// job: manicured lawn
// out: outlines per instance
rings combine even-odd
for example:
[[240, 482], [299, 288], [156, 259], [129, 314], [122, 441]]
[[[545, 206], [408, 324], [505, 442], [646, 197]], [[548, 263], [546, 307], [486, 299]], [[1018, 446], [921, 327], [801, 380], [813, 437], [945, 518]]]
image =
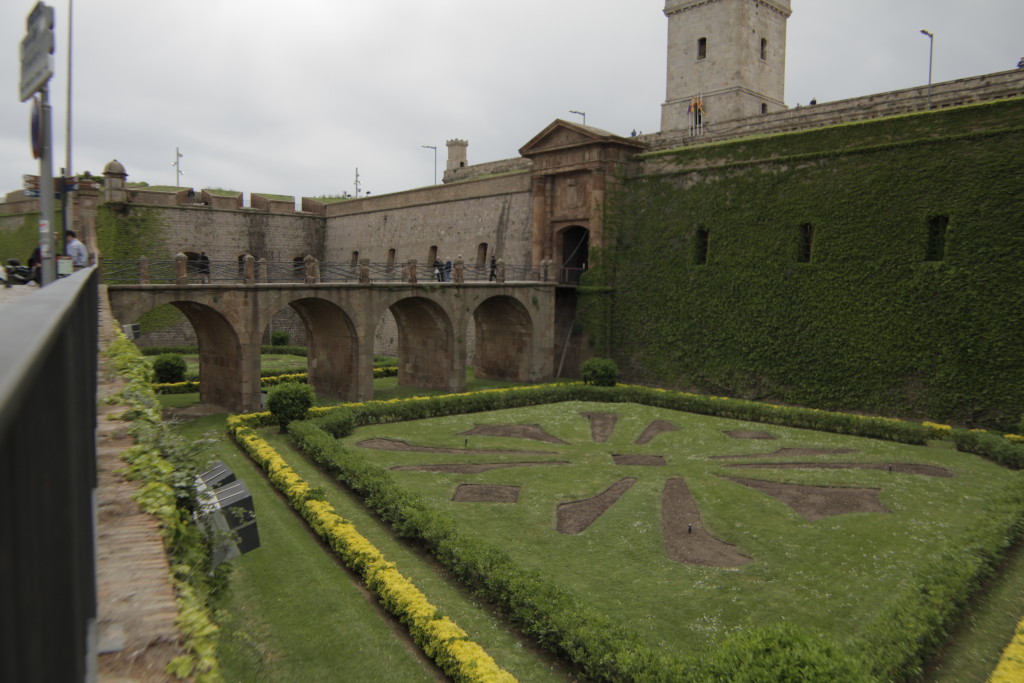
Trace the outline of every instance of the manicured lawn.
[[[213, 454], [243, 479], [253, 495], [262, 547], [232, 560], [231, 590], [220, 610], [226, 618], [220, 654], [225, 680], [382, 680], [445, 680], [409, 640], [404, 630], [365, 593], [354, 576], [337, 561], [265, 479], [263, 473], [225, 437], [219, 440]], [[451, 617], [503, 667], [525, 681], [567, 681], [561, 665], [517, 634], [446, 575], [432, 559], [399, 540], [362, 507], [361, 503], [289, 447], [288, 438], [269, 428], [263, 434], [311, 486], [327, 489], [330, 503], [379, 549], [445, 614]], [[177, 427], [188, 439], [224, 434], [226, 414], [188, 420]], [[182, 395], [160, 396], [164, 406], [180, 401]]]
[[[230, 591], [221, 608], [223, 634], [218, 651], [225, 680], [291, 680], [295, 681], [334, 680], [343, 671], [347, 680], [391, 680], [436, 681], [433, 666], [416, 653], [414, 647], [396, 635], [396, 628], [359, 586], [352, 576], [324, 551], [319, 541], [243, 455], [224, 437], [212, 453], [245, 482], [253, 496], [261, 547], [231, 561], [233, 572]], [[195, 439], [209, 432], [224, 435], [225, 414], [191, 420], [178, 427], [184, 436]]]
[[[985, 501], [996, 496], [1008, 471], [989, 462], [939, 445], [924, 447], [678, 413], [637, 405], [569, 403], [361, 428], [345, 441], [351, 445], [374, 436], [443, 448], [551, 451], [553, 456], [448, 454], [366, 450], [382, 466], [567, 459], [570, 465], [499, 469], [473, 474], [392, 471], [397, 480], [455, 516], [464, 527], [511, 552], [522, 564], [535, 567], [650, 640], [678, 650], [696, 650], [738, 627], [786, 618], [844, 643], [868, 628], [889, 597], [940, 551], [944, 540], [968, 533]], [[221, 656], [227, 680], [315, 680], [330, 671], [351, 670], [356, 680], [419, 680], [433, 676], [433, 667], [414, 652], [388, 616], [381, 614], [241, 453], [225, 440], [217, 446], [218, 454], [253, 490], [264, 548], [232, 561], [236, 568], [226, 612], [231, 615]], [[268, 430], [263, 434], [311, 484], [326, 490], [332, 504], [407, 574], [434, 604], [464, 627], [502, 666], [523, 680], [565, 680], [565, 674], [447, 579], [434, 562], [399, 541], [343, 489], [292, 450], [285, 437]], [[985, 595], [979, 598], [927, 681], [985, 680], [1024, 609], [1024, 563], [1019, 552]], [[699, 505], [702, 523], [715, 535], [754, 559], [736, 568], [698, 567], [668, 561], [661, 530], [661, 490], [669, 477], [684, 478]], [[889, 512], [856, 512], [807, 521], [781, 500], [728, 480], [724, 476], [819, 486], [875, 488]], [[624, 477], [635, 477], [638, 482], [582, 534], [566, 535], [553, 528], [558, 504], [591, 498]], [[782, 461], [915, 463], [947, 468], [956, 476], [939, 477], [858, 469], [729, 469], [734, 462]], [[487, 483], [521, 487], [517, 503], [453, 503], [451, 494], [460, 483]], [[461, 435], [478, 424], [538, 424], [567, 445], [509, 437]], [[768, 453], [781, 448], [852, 449], [853, 453], [747, 460], [714, 460], [709, 456]], [[594, 443], [585, 412], [616, 413], [619, 420], [607, 443]], [[396, 648], [381, 650], [380, 665], [354, 660], [347, 646], [365, 631], [368, 648], [390, 640]], [[612, 454], [665, 455], [666, 466], [614, 466]], [[649, 445], [635, 445], [636, 436], [656, 418], [674, 423], [680, 431], [660, 433]], [[394, 377], [375, 381], [377, 398], [438, 393], [398, 387]], [[181, 428], [194, 437], [211, 428], [223, 433], [224, 415], [186, 422]], [[724, 430], [770, 431], [775, 440], [729, 438]], [[164, 405], [182, 406], [199, 400], [196, 394], [160, 396]]]
[[[366, 453], [382, 466], [568, 460], [569, 466], [500, 468], [477, 474], [391, 471], [401, 484], [421, 494], [484, 539], [504, 548], [523, 564], [534, 567], [653, 642], [678, 650], [697, 651], [738, 627], [785, 619], [846, 644], [869, 629], [890, 596], [913, 581], [913, 575], [938, 557], [946, 540], [969, 534], [986, 502], [999, 496], [1008, 471], [988, 461], [941, 447], [915, 447], [875, 440], [685, 414], [636, 405], [564, 403], [512, 410], [365, 427], [344, 441], [351, 446], [372, 436], [405, 440], [417, 446], [553, 451], [557, 455], [475, 455], [371, 450]], [[668, 560], [662, 533], [661, 496], [667, 478], [684, 478], [699, 506], [702, 524], [715, 536], [753, 559], [748, 565], [728, 568], [686, 565]], [[809, 521], [779, 499], [730, 480], [727, 476], [811, 486], [878, 489], [878, 499], [890, 512], [853, 512]], [[852, 449], [853, 453], [782, 456], [752, 462], [910, 463], [946, 468], [955, 476], [942, 477], [859, 469], [732, 469], [710, 456], [769, 453], [781, 448]], [[554, 525], [558, 504], [593, 498], [626, 476], [638, 481], [586, 531], [572, 536], [558, 532]], [[455, 488], [465, 482], [520, 487], [517, 503], [456, 503], [451, 500]], [[476, 424], [538, 424], [567, 445], [504, 437], [461, 435]], [[584, 412], [615, 412], [620, 420], [607, 443], [594, 443]], [[613, 463], [612, 454], [665, 455], [666, 466], [621, 466]], [[633, 442], [648, 424], [660, 418], [680, 428], [660, 435], [645, 446]], [[768, 430], [775, 440], [729, 438], [726, 430]]]

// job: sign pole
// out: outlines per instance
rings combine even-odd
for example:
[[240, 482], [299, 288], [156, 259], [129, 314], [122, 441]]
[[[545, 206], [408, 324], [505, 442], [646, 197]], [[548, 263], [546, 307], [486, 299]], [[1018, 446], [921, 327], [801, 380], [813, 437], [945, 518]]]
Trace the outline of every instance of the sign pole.
[[44, 86], [40, 91], [41, 101], [41, 120], [42, 152], [40, 159], [40, 204], [39, 239], [41, 262], [42, 285], [46, 286], [56, 280], [56, 256], [53, 231], [54, 219], [54, 193], [53, 189], [51, 107], [49, 103], [48, 86]]

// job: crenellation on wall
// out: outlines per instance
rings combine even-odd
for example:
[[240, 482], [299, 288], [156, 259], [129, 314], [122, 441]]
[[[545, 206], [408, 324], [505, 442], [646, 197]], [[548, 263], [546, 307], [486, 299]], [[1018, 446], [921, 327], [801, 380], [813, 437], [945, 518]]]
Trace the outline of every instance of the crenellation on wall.
[[267, 211], [271, 213], [295, 213], [295, 200], [294, 196], [271, 195], [258, 193], [252, 193], [250, 197], [251, 208], [257, 210]]

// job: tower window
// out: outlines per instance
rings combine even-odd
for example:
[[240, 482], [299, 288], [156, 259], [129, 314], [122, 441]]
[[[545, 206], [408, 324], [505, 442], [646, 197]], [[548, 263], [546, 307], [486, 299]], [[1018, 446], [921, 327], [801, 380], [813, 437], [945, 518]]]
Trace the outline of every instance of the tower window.
[[476, 267], [481, 268], [485, 265], [488, 245], [486, 243], [480, 243], [478, 246], [476, 260]]
[[768, 107], [767, 103], [761, 103], [761, 114], [767, 114], [768, 112]]
[[694, 265], [706, 265], [707, 263], [709, 244], [709, 231], [702, 225], [698, 227], [695, 237], [694, 250]]
[[390, 268], [394, 266], [396, 258], [396, 249], [392, 248], [388, 250], [387, 261], [387, 267]]
[[800, 224], [799, 233], [799, 240], [798, 261], [802, 263], [810, 263], [812, 258], [813, 243], [814, 237], [814, 226], [808, 223]]
[[702, 37], [698, 39], [697, 48], [697, 60], [704, 60], [707, 56], [707, 37]]
[[763, 62], [767, 60], [768, 48], [768, 41], [763, 38], [760, 41], [760, 58]]
[[938, 216], [933, 216], [928, 219], [928, 231], [925, 261], [944, 261], [945, 251], [946, 236], [949, 220], [948, 216]]

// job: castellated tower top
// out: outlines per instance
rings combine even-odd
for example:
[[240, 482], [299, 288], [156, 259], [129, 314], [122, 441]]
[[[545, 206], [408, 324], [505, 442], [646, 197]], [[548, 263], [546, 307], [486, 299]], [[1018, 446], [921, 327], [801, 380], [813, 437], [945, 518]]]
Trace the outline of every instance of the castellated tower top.
[[448, 156], [446, 168], [446, 173], [467, 166], [467, 154], [468, 140], [452, 139], [445, 142], [448, 149]]
[[667, 96], [662, 111], [662, 130], [699, 130], [701, 126], [783, 110], [787, 19], [791, 14], [790, 0], [666, 0], [664, 12], [668, 19]]

